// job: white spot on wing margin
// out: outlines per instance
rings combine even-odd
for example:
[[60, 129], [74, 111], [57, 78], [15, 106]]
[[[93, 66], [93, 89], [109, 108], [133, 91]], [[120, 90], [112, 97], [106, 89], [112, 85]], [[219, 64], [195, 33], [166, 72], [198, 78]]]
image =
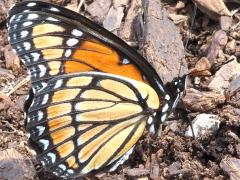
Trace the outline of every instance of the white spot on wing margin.
[[47, 70], [45, 66], [41, 64], [39, 65], [38, 66], [39, 70], [40, 68], [40, 72], [39, 77], [43, 77], [46, 73], [46, 69]]
[[56, 7], [51, 7], [50, 10], [52, 11], [59, 12], [59, 9], [55, 8]]
[[21, 31], [20, 36], [21, 34], [21, 38], [23, 38], [28, 37], [26, 36], [30, 33], [29, 32], [25, 30], [26, 31]]
[[72, 53], [71, 49], [68, 49], [66, 50], [64, 55], [66, 56], [64, 57], [70, 57]]
[[36, 3], [35, 2], [31, 2], [26, 5], [28, 7], [32, 7], [36, 5]]
[[68, 46], [72, 46], [76, 45], [79, 41], [79, 40], [75, 38], [71, 38], [69, 39], [68, 39], [66, 43]]
[[37, 126], [36, 129], [38, 129], [38, 136], [41, 136], [44, 132], [46, 128], [43, 126]]
[[83, 35], [84, 34], [80, 31], [76, 29], [73, 29], [72, 31], [72, 35], [77, 36], [79, 37]]
[[63, 80], [61, 79], [59, 80], [57, 80], [56, 85], [55, 83], [54, 89], [56, 89], [60, 87], [61, 87], [61, 86], [63, 82]]
[[49, 98], [49, 96], [50, 95], [46, 94], [44, 96], [41, 104], [43, 105], [46, 104]]
[[49, 141], [44, 139], [40, 139], [39, 141], [43, 146], [43, 150], [46, 150], [47, 149], [49, 145]]
[[37, 14], [29, 14], [27, 17], [28, 20], [31, 20], [36, 19], [40, 16]]
[[112, 166], [109, 171], [111, 172], [116, 170], [118, 166], [122, 164], [129, 158], [130, 154], [132, 154], [133, 150], [135, 146], [134, 146], [126, 153]]

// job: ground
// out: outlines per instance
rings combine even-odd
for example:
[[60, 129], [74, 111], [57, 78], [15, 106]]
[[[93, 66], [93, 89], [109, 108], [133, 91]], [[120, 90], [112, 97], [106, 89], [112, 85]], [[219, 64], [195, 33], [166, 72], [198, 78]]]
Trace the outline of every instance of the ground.
[[[240, 145], [240, 132], [239, 128], [240, 122], [240, 65], [237, 61], [240, 57], [240, 28], [239, 24], [240, 14], [236, 10], [240, 5], [236, 3], [228, 3], [224, 6], [215, 6], [211, 9], [209, 4], [196, 1], [198, 7], [194, 20], [194, 4], [190, 1], [161, 1], [161, 8], [156, 10], [156, 14], [152, 13], [160, 0], [151, 1], [147, 6], [140, 1], [114, 0], [81, 1], [80, 12], [101, 25], [115, 33], [146, 57], [160, 75], [164, 82], [178, 75], [178, 70], [170, 67], [185, 63], [184, 72], [191, 72], [185, 96], [183, 100], [189, 112], [190, 119], [194, 119], [198, 115], [204, 113], [217, 115], [220, 123], [219, 128], [214, 131], [209, 131], [203, 135], [195, 138], [185, 136], [189, 123], [180, 117], [173, 116], [162, 126], [161, 137], [149, 137], [147, 129], [138, 144], [133, 154], [123, 166], [113, 173], [101, 172], [95, 176], [87, 177], [89, 179], [205, 179], [217, 179], [240, 178], [238, 174], [233, 171], [239, 171]], [[6, 19], [9, 8], [19, 0], [0, 1], [0, 154], [3, 160], [9, 158], [9, 166], [28, 162], [27, 171], [23, 169], [16, 172], [14, 169], [6, 170], [0, 160], [0, 179], [51, 179], [52, 175], [42, 172], [33, 152], [29, 147], [27, 141], [27, 135], [24, 128], [24, 114], [23, 105], [29, 89], [30, 84], [26, 69], [12, 51], [7, 40], [7, 35]], [[157, 47], [160, 40], [169, 42], [171, 37], [161, 36], [158, 42], [154, 42], [157, 31], [151, 29], [146, 32], [139, 22], [144, 22], [151, 27], [152, 23], [150, 17], [162, 16], [157, 13], [166, 11], [162, 9], [167, 9], [165, 23], [171, 24], [162, 29], [162, 33], [173, 34], [177, 37], [174, 43], [165, 44], [163, 53]], [[78, 2], [74, 1], [53, 0], [50, 2], [76, 10]], [[130, 27], [137, 17], [145, 17], [143, 21], [139, 20], [133, 31]], [[11, 162], [11, 154], [20, 157], [18, 162]], [[173, 58], [168, 57], [174, 52], [178, 52]], [[221, 11], [216, 10], [221, 7], [228, 8]], [[160, 59], [171, 59], [166, 63]], [[168, 29], [173, 23], [175, 28]], [[176, 57], [178, 61], [171, 62]], [[187, 46], [183, 46], [188, 41]], [[185, 54], [184, 60], [181, 58]]]

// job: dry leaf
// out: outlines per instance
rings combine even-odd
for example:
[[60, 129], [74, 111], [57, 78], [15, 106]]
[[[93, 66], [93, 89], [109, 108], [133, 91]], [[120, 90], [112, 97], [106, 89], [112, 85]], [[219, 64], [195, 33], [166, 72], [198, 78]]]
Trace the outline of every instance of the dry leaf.
[[169, 15], [170, 19], [173, 20], [174, 24], [178, 24], [182, 22], [187, 21], [188, 17], [184, 15], [170, 14]]
[[211, 65], [209, 61], [206, 57], [202, 57], [196, 64], [194, 68], [191, 71], [191, 75], [195, 77], [198, 76], [207, 76], [212, 74], [209, 71], [209, 70], [211, 67]]
[[198, 7], [202, 12], [207, 14], [209, 17], [213, 19], [218, 20], [220, 16], [232, 16], [231, 12], [228, 10], [223, 1], [224, 0], [194, 0], [196, 3]]
[[16, 70], [20, 68], [20, 61], [16, 54], [12, 51], [12, 49], [10, 45], [6, 45], [8, 46], [5, 46], [4, 50], [4, 54], [6, 61], [6, 68], [9, 69], [9, 68], [16, 69]]
[[0, 91], [0, 110], [6, 109], [9, 108], [9, 107], [14, 105], [14, 104], [9, 97], [9, 96], [6, 95]]

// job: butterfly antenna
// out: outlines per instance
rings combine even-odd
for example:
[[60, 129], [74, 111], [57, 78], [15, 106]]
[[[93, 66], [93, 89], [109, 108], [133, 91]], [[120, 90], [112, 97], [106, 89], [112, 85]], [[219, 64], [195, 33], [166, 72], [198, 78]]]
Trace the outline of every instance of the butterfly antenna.
[[[188, 30], [186, 41], [184, 47], [185, 51], [186, 51], [189, 41], [191, 34], [193, 28], [196, 15], [197, 10], [197, 6], [195, 2], [193, 2], [194, 4], [193, 16], [192, 17], [189, 32]], [[181, 61], [180, 68], [179, 69], [178, 76], [180, 76], [181, 69], [182, 67], [183, 61]], [[183, 59], [185, 57], [184, 55]]]
[[[208, 68], [201, 70], [196, 71], [199, 73], [206, 71], [208, 71], [212, 72], [212, 73], [217, 71], [218, 70], [224, 65], [235, 60], [239, 63], [240, 63], [240, 59], [239, 61], [236, 57], [231, 57], [231, 58], [227, 60], [224, 62], [222, 62], [222, 63], [215, 66], [212, 66], [210, 69]], [[188, 76], [194, 74], [194, 72], [190, 71], [192, 72], [190, 72], [187, 74], [185, 75]]]
[[188, 115], [187, 116], [187, 120], [191, 129], [192, 133], [192, 136], [195, 140], [196, 138], [194, 131], [192, 122]]
[[194, 5], [193, 14], [191, 21], [189, 32], [188, 32], [186, 41], [184, 47], [185, 51], [186, 50], [188, 45], [192, 30], [193, 30], [194, 22], [196, 17], [197, 7], [196, 3], [194, 2], [193, 1]]
[[224, 62], [222, 62], [222, 63], [212, 67], [211, 70], [212, 71], [217, 71], [218, 70], [224, 65], [235, 60], [236, 60], [237, 60], [237, 62], [240, 63], [240, 60], [238, 60], [237, 59], [236, 57], [231, 57], [231, 58], [227, 60]]
[[192, 136], [195, 140], [196, 139], [195, 132], [194, 134], [194, 129], [193, 127], [191, 118], [189, 116], [190, 111], [187, 109], [182, 99], [181, 99], [179, 103], [179, 107], [180, 108], [176, 109], [176, 112], [180, 113], [180, 117], [186, 122], [187, 122], [190, 127], [190, 128], [192, 132]]

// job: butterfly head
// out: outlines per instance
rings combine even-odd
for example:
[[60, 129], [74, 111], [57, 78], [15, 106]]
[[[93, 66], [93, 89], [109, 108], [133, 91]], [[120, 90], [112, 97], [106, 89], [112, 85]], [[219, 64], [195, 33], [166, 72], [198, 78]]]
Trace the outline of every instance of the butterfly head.
[[184, 75], [184, 76], [176, 78], [177, 79], [173, 79], [175, 80], [173, 81], [176, 86], [177, 90], [177, 91], [182, 92], [184, 92], [186, 88], [186, 83], [187, 75]]
[[172, 82], [171, 82], [166, 85], [169, 93], [172, 95], [173, 95], [173, 97], [177, 96], [183, 93], [184, 95], [186, 87], [186, 83], [187, 75], [182, 75], [184, 76], [174, 78]]

